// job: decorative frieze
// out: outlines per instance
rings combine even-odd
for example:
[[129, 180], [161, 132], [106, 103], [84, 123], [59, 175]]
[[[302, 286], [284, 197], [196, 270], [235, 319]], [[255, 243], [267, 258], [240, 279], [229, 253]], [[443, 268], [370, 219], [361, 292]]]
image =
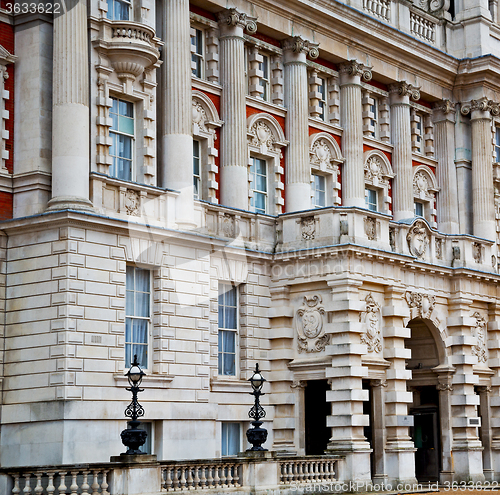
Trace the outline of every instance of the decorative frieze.
[[297, 319], [298, 349], [299, 353], [304, 352], [321, 352], [329, 342], [330, 336], [325, 334], [323, 322], [325, 311], [324, 307], [321, 305], [322, 299], [320, 295], [315, 295], [311, 296], [304, 296], [303, 307], [297, 311]]
[[359, 321], [365, 325], [365, 331], [361, 336], [361, 342], [367, 345], [368, 353], [382, 353], [382, 344], [380, 328], [381, 328], [381, 312], [380, 305], [376, 302], [371, 293], [365, 298], [366, 305], [365, 310], [360, 314]]

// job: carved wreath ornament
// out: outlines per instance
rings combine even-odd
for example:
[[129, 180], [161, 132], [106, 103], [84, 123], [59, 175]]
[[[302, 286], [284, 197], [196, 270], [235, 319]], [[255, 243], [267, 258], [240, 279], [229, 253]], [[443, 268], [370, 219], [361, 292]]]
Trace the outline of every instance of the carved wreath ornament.
[[320, 295], [315, 295], [311, 296], [304, 296], [304, 300], [303, 307], [297, 311], [298, 353], [307, 352], [321, 352], [329, 342], [330, 337], [324, 333], [323, 321], [325, 310], [321, 305], [322, 299]]
[[366, 329], [364, 334], [361, 337], [361, 342], [367, 345], [369, 353], [374, 352], [379, 354], [382, 350], [382, 346], [380, 328], [380, 306], [374, 299], [371, 293], [365, 298], [366, 307], [365, 311], [360, 314], [360, 322], [364, 323]]

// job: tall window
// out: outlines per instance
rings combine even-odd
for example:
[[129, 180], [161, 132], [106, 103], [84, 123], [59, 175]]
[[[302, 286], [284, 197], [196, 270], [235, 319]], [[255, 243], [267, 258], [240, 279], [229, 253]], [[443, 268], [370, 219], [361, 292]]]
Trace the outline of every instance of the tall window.
[[107, 14], [107, 18], [111, 20], [129, 20], [129, 16], [131, 4], [131, 2], [126, 0], [107, 0], [108, 8]]
[[262, 70], [263, 75], [260, 79], [260, 84], [263, 88], [264, 92], [260, 95], [265, 101], [269, 101], [270, 97], [270, 76], [269, 57], [266, 55], [262, 55], [263, 61], [259, 63], [259, 70]]
[[373, 116], [370, 120], [370, 123], [373, 128], [372, 132], [371, 130], [371, 135], [375, 138], [379, 138], [378, 117], [378, 109], [379, 111], [378, 99], [372, 96], [373, 104], [370, 105], [370, 112], [371, 112]]
[[148, 368], [148, 339], [150, 316], [150, 298], [151, 294], [150, 271], [132, 266], [127, 266], [126, 271], [126, 314], [125, 349], [125, 366], [130, 367], [134, 355], [137, 354], [138, 360], [141, 367]]
[[194, 199], [200, 199], [200, 193], [201, 195], [200, 187], [201, 183], [200, 168], [200, 142], [196, 140], [193, 140], [193, 181]]
[[318, 87], [318, 91], [321, 96], [320, 95], [319, 102], [319, 107], [321, 108], [322, 112], [320, 116], [320, 117], [323, 121], [327, 121], [328, 117], [327, 94], [327, 80], [324, 78], [319, 78], [321, 82], [321, 83]]
[[421, 202], [415, 201], [414, 204], [414, 212], [415, 216], [424, 217], [424, 204]]
[[372, 211], [378, 211], [378, 202], [377, 197], [378, 195], [376, 190], [368, 188], [366, 188], [365, 191], [365, 200], [366, 208]]
[[203, 78], [204, 58], [204, 44], [203, 31], [196, 28], [192, 30], [191, 40], [192, 48], [192, 74], [199, 78]]
[[496, 162], [500, 162], [500, 127], [496, 127], [495, 132], [495, 141], [494, 145], [495, 157]]
[[313, 174], [313, 180], [312, 184], [313, 192], [313, 207], [315, 208], [322, 207], [326, 206], [326, 177], [324, 176]]
[[265, 160], [252, 157], [251, 159], [250, 178], [250, 186], [253, 193], [251, 200], [251, 210], [257, 213], [267, 213], [267, 164]]
[[238, 302], [237, 287], [230, 284], [219, 283], [218, 308], [218, 375], [236, 376], [236, 346], [238, 323]]
[[134, 107], [133, 103], [115, 98], [112, 98], [112, 107], [110, 111], [110, 116], [112, 119], [112, 126], [110, 130], [110, 135], [112, 142], [110, 149], [110, 154], [112, 158], [112, 164], [110, 168], [110, 176], [125, 180], [132, 180], [133, 151], [134, 137]]
[[222, 424], [221, 441], [222, 439], [221, 452], [221, 456], [237, 455], [241, 451], [240, 444], [240, 423], [235, 423], [223, 422]]

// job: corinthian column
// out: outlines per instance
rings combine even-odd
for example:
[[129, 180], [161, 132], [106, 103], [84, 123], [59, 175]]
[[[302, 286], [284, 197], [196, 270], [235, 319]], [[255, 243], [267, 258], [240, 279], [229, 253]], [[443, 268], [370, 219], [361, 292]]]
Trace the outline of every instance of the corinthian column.
[[403, 81], [389, 85], [391, 116], [391, 138], [393, 146], [392, 164], [395, 175], [393, 182], [393, 213], [395, 221], [414, 217], [413, 182], [412, 159], [409, 97], [416, 101], [420, 98], [419, 89]]
[[344, 172], [345, 178], [343, 189], [343, 202], [345, 206], [352, 206], [365, 207], [364, 165], [363, 160], [363, 128], [361, 94], [361, 77], [366, 81], [371, 80], [372, 75], [370, 69], [352, 59], [351, 61], [340, 65], [340, 92], [341, 124], [343, 128], [342, 143], [342, 149], [345, 160]]
[[436, 105], [433, 111], [434, 133], [434, 141], [436, 149], [436, 157], [438, 161], [437, 174], [438, 186], [442, 189], [439, 196], [438, 213], [438, 222], [439, 230], [445, 233], [451, 234], [455, 234], [459, 233], [459, 214], [457, 177], [455, 163], [455, 104], [446, 99]]
[[500, 113], [499, 105], [486, 98], [477, 100], [473, 100], [468, 104], [464, 104], [461, 109], [462, 114], [466, 115], [470, 113], [471, 117], [472, 137], [472, 196], [473, 218], [473, 234], [484, 239], [496, 240], [493, 175], [492, 158], [491, 115], [496, 115]]
[[49, 209], [61, 209], [66, 208], [89, 209], [93, 206], [89, 200], [89, 110], [87, 16], [86, 0], [70, 0], [65, 13], [54, 17], [53, 28], [53, 91], [52, 114], [52, 198], [49, 202]]
[[308, 88], [306, 58], [307, 54], [312, 58], [319, 57], [318, 45], [305, 40], [298, 36], [286, 39], [282, 42], [284, 58], [285, 107], [287, 108], [286, 123], [287, 138], [290, 142], [286, 155], [286, 183], [285, 196], [287, 212], [294, 211], [311, 209], [311, 188], [310, 184], [311, 176], [309, 159], [308, 106]]
[[176, 221], [179, 226], [189, 227], [194, 225], [193, 166], [192, 113], [191, 74], [191, 50], [189, 4], [189, 0], [166, 0], [164, 61], [163, 66], [163, 86], [162, 90], [165, 104], [164, 108], [163, 157], [161, 180], [162, 186], [177, 190], [180, 193], [176, 200]]
[[245, 28], [252, 33], [256, 32], [257, 28], [254, 18], [239, 12], [235, 9], [228, 9], [217, 14], [220, 28], [220, 81], [223, 89], [221, 99], [221, 117], [224, 122], [221, 135], [221, 170], [220, 175], [221, 197], [221, 204], [241, 209], [248, 210], [248, 168], [247, 145], [246, 112], [246, 92], [244, 42], [243, 32]]

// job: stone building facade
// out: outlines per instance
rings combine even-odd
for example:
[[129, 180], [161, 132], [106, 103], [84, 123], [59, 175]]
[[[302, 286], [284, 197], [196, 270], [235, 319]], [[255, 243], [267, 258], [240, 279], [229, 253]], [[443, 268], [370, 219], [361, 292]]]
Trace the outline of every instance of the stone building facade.
[[160, 459], [213, 458], [244, 451], [250, 398], [248, 379], [257, 361], [268, 381], [264, 399], [269, 450], [300, 455], [327, 452], [344, 456], [348, 480], [499, 480], [500, 474], [500, 293], [498, 288], [500, 213], [500, 21], [495, 0], [365, 0], [302, 2], [187, 0], [66, 0], [57, 12], [24, 12], [3, 1], [0, 13], [0, 167], [2, 328], [0, 463], [1, 467], [102, 462], [122, 451], [120, 437], [129, 396], [124, 375], [135, 353], [147, 372], [141, 397], [150, 441], [146, 448]]

